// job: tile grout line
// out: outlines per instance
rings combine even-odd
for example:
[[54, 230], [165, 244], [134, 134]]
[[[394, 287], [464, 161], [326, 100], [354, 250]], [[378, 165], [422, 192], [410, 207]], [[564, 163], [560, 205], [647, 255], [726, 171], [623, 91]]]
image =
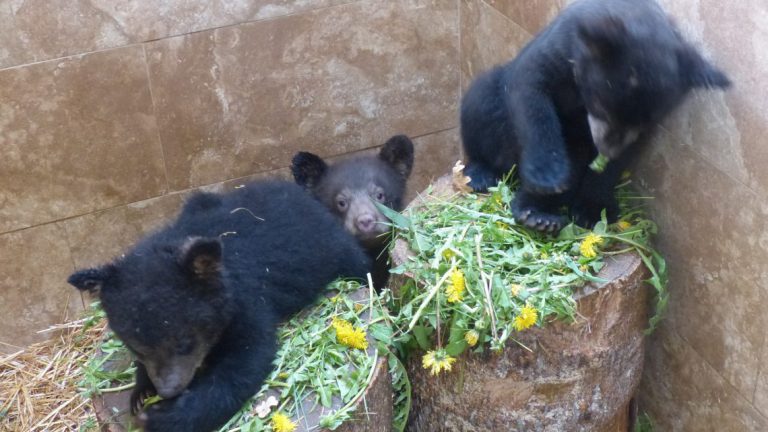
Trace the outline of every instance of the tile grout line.
[[[177, 195], [181, 195], [199, 190], [202, 188], [211, 187], [224, 183], [243, 180], [256, 175], [267, 174], [285, 169], [290, 168], [290, 165], [275, 167], [241, 176], [229, 178], [210, 183], [208, 183], [176, 190], [170, 190], [166, 193], [148, 197], [133, 201], [122, 203], [107, 207], [73, 215], [24, 227], [14, 229], [0, 233], [0, 236], [17, 233], [36, 228], [67, 221], [77, 218], [92, 215], [143, 202]], [[441, 129], [418, 135], [410, 136], [413, 140], [453, 130], [458, 129], [458, 126], [452, 126], [447, 128]], [[327, 157], [339, 157], [353, 154], [380, 147], [384, 144], [383, 143], [333, 155]]]
[[710, 369], [711, 372], [721, 379], [725, 386], [727, 386], [735, 395], [743, 400], [746, 404], [748, 406], [753, 409], [758, 416], [768, 419], [758, 408], [727, 379], [716, 369], [702, 355], [690, 342], [673, 327], [671, 331], [684, 342], [687, 346], [706, 367]]
[[[69, 255], [69, 259], [72, 271], [75, 271], [77, 268], [71, 243], [69, 233], [65, 225], [61, 224], [57, 221], [53, 224], [63, 237], [64, 241], [66, 244]], [[72, 293], [71, 290], [67, 297], [67, 300], [65, 304], [65, 311], [61, 319], [62, 323], [68, 321]], [[87, 309], [86, 301], [82, 293], [77, 291], [80, 297], [81, 305], [84, 311]]]
[[201, 29], [189, 31], [185, 33], [171, 34], [161, 37], [143, 40], [101, 48], [92, 49], [81, 52], [61, 55], [47, 59], [33, 61], [25, 63], [2, 67], [0, 67], [0, 73], [5, 71], [37, 65], [49, 62], [72, 60], [88, 55], [95, 54], [137, 46], [148, 43], [183, 37], [200, 33], [255, 23], [266, 22], [282, 19], [307, 13], [313, 13], [321, 11], [367, 1], [368, 0], [349, 0], [343, 3], [334, 4], [317, 8], [297, 11], [290, 13], [263, 18], [247, 19], [227, 24]]
[[[735, 184], [744, 188], [753, 195], [753, 197], [759, 201], [764, 202], [768, 201], [768, 195], [753, 188], [739, 179], [732, 176], [731, 174], [720, 169], [703, 154], [696, 150], [695, 146], [685, 144], [684, 140], [676, 134], [670, 131], [662, 125], [658, 125], [657, 128], [663, 130], [671, 139], [672, 143], [682, 150], [690, 153], [694, 155], [710, 169], [723, 175]], [[653, 142], [649, 142], [648, 144], [653, 144]], [[655, 139], [659, 139], [658, 135]], [[652, 146], [656, 148], [660, 146]]]
[[[763, 336], [763, 340], [758, 357], [758, 369], [755, 383], [751, 398], [752, 405], [761, 415], [764, 412], [756, 405], [756, 401], [757, 391], [759, 386], [761, 375], [767, 372], [763, 362], [765, 358], [768, 345], [768, 335], [764, 334]], [[766, 416], [768, 419], [768, 407], [766, 407]]]
[[461, 32], [462, 24], [462, 0], [456, 0], [457, 4], [457, 35], [458, 39], [457, 44], [457, 52], [458, 56], [457, 60], [458, 86], [458, 91], [457, 93], [458, 101], [457, 105], [460, 107], [462, 96], [463, 96], [462, 91], [463, 82], [462, 81], [463, 77], [462, 70], [463, 63], [462, 40], [462, 30]]
[[674, 143], [680, 147], [696, 155], [712, 169], [724, 175], [734, 182], [752, 192], [754, 196], [762, 201], [768, 201], [768, 195], [755, 189], [741, 180], [732, 176], [731, 174], [722, 170], [718, 167], [706, 156], [697, 150], [696, 146], [686, 144], [684, 138], [675, 133], [672, 132], [667, 128], [662, 125], [657, 125], [656, 127], [664, 131], [668, 136], [672, 138]]
[[485, 0], [478, 0], [480, 3], [502, 17], [506, 20], [513, 24], [531, 38], [535, 35], [533, 34], [523, 27], [517, 22], [510, 17], [503, 13], [495, 7], [491, 5]]
[[[384, 143], [382, 143], [361, 148], [342, 153], [326, 156], [326, 157], [330, 159], [334, 159], [340, 157], [350, 156], [370, 150], [382, 147]], [[453, 126], [451, 127], [442, 129], [418, 135], [408, 136], [413, 140], [418, 140], [418, 139], [446, 132], [453, 130], [458, 129], [458, 126]], [[275, 169], [281, 169], [288, 168], [290, 167], [283, 167]], [[418, 145], [415, 142], [414, 145]]]
[[[675, 333], [677, 337], [684, 341], [688, 348], [689, 348], [694, 352], [701, 362], [707, 366], [713, 373], [723, 381], [723, 383], [729, 387], [731, 391], [740, 397], [761, 416], [764, 414], [754, 405], [753, 398], [751, 400], [727, 378], [709, 362], [689, 340], [689, 339], [679, 332], [676, 326], [671, 326], [671, 330]], [[682, 271], [687, 272], [688, 276], [692, 276], [690, 270], [684, 267]], [[759, 376], [759, 371], [756, 377], [756, 383]]]
[[160, 125], [156, 101], [155, 100], [154, 92], [152, 86], [152, 82], [146, 46], [146, 42], [142, 47], [148, 88], [152, 105], [153, 115], [155, 122], [157, 141], [160, 147], [161, 156], [163, 164], [163, 168], [165, 181], [165, 192], [160, 196], [164, 196], [169, 193], [171, 189], [170, 185], [168, 165], [165, 148], [160, 131]]

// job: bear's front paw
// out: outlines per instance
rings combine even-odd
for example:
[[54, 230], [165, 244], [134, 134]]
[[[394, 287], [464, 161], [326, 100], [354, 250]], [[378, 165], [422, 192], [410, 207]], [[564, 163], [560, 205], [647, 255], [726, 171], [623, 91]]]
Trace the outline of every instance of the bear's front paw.
[[136, 415], [143, 409], [144, 404], [145, 400], [156, 394], [154, 387], [148, 386], [140, 387], [137, 385], [132, 392], [130, 398], [130, 404], [131, 414]]
[[498, 179], [494, 173], [489, 169], [477, 163], [469, 162], [463, 171], [464, 175], [470, 178], [469, 186], [476, 192], [485, 193], [489, 187], [493, 187], [497, 185]]
[[516, 221], [524, 226], [541, 232], [556, 233], [560, 231], [567, 221], [565, 217], [545, 212], [530, 206], [520, 206], [513, 202], [512, 211], [513, 215]]
[[601, 220], [601, 212], [605, 210], [608, 223], [613, 223], [618, 219], [619, 213], [618, 203], [613, 199], [610, 200], [582, 200], [572, 205], [571, 210], [571, 215], [575, 223], [581, 227], [589, 229], [593, 228], [596, 223]]
[[521, 176], [523, 180], [522, 185], [527, 191], [542, 195], [550, 195], [562, 193], [569, 188], [570, 164], [565, 156], [552, 155], [552, 157], [545, 159], [541, 156], [536, 157], [524, 160], [521, 164]]
[[193, 431], [194, 427], [192, 420], [196, 413], [184, 409], [179, 399], [183, 398], [183, 395], [174, 399], [163, 400], [151, 405], [139, 414], [137, 418], [139, 424], [145, 432]]

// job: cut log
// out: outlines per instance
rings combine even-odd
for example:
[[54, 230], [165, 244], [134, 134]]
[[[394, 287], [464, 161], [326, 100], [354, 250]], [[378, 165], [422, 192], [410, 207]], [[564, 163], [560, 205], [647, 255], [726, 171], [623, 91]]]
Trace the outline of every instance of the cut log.
[[[362, 398], [356, 402], [356, 409], [352, 414], [352, 418], [335, 430], [339, 432], [392, 432], [393, 404], [393, 397], [391, 381], [386, 357], [380, 357], [376, 363], [373, 378]], [[126, 432], [130, 430], [129, 425], [132, 420], [129, 409], [129, 401], [131, 390], [119, 391], [121, 392], [104, 393], [100, 396], [94, 397], [93, 404], [97, 419], [103, 432]], [[328, 430], [318, 428], [320, 418], [329, 413], [342, 407], [341, 400], [334, 398], [330, 409], [323, 407], [312, 398], [308, 398], [302, 405], [303, 418], [294, 420], [297, 425], [295, 432], [322, 431]], [[350, 294], [350, 298], [361, 303], [369, 298], [369, 292], [367, 287]], [[376, 348], [376, 341], [369, 336], [369, 343], [368, 354], [374, 356]], [[365, 320], [369, 320], [370, 316], [367, 311], [360, 316]], [[265, 398], [271, 395], [280, 396], [276, 392], [267, 394]]]
[[[535, 327], [514, 335], [518, 342], [510, 341], [501, 353], [475, 354], [467, 351], [458, 358], [451, 372], [434, 376], [421, 367], [421, 355], [413, 355], [406, 366], [412, 387], [412, 406], [408, 431], [555, 431], [626, 432], [629, 428], [631, 400], [641, 377], [644, 346], [643, 330], [647, 327], [647, 288], [643, 282], [649, 275], [639, 256], [628, 253], [605, 258], [605, 265], [597, 277], [610, 281], [602, 284], [588, 284], [573, 295], [578, 305], [578, 318], [575, 323], [549, 322], [542, 328]], [[401, 241], [392, 253], [393, 266], [401, 265], [408, 256], [408, 245]], [[441, 178], [433, 187], [433, 193], [443, 197], [452, 193], [451, 178]], [[395, 290], [405, 280], [401, 277], [393, 279], [392, 286]]]

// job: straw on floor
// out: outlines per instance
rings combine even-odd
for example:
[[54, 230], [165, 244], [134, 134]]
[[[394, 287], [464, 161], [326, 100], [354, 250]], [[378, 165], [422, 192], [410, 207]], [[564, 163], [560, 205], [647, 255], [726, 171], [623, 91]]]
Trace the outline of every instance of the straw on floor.
[[0, 431], [27, 432], [44, 431], [48, 432], [97, 430], [97, 426], [92, 407], [89, 401], [82, 397], [78, 389], [78, 382], [82, 379], [81, 366], [93, 353], [99, 345], [98, 341], [104, 334], [105, 321], [92, 325], [89, 317], [80, 320], [51, 327], [44, 332], [56, 335], [47, 341], [35, 344], [15, 353], [0, 358]]

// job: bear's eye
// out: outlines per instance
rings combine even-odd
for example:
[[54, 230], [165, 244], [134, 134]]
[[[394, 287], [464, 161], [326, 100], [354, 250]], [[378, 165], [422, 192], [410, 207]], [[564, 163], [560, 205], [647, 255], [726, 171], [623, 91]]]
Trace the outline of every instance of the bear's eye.
[[346, 209], [348, 204], [346, 200], [341, 198], [337, 200], [337, 205], [340, 210], [344, 210]]
[[375, 199], [380, 202], [384, 202], [385, 196], [383, 192], [379, 192], [375, 194]]

